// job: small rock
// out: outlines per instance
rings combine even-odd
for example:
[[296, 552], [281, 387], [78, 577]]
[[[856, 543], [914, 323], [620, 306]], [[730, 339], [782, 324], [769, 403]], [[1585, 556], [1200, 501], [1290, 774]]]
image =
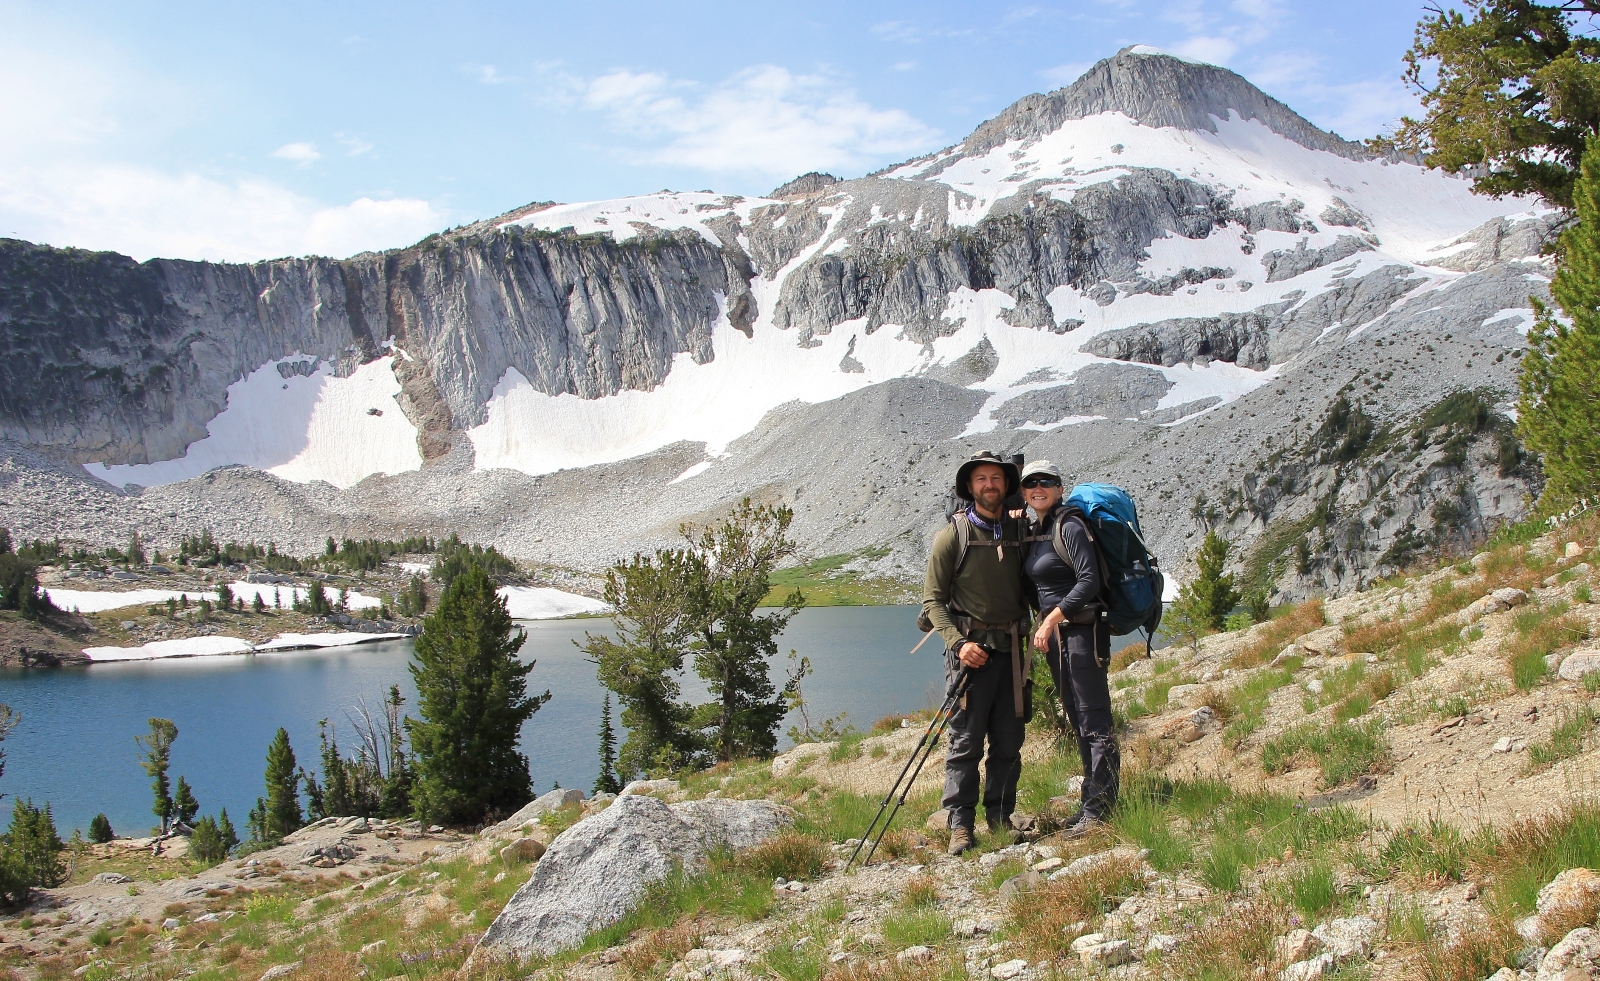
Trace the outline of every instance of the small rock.
[[1008, 879], [1002, 884], [999, 890], [999, 899], [1002, 904], [1008, 903], [1019, 896], [1035, 890], [1041, 886], [1045, 880], [1039, 873], [1030, 869]]
[[1169, 689], [1167, 703], [1168, 707], [1192, 707], [1196, 699], [1203, 698], [1206, 686], [1198, 684], [1174, 685]]
[[1025, 972], [1028, 966], [1028, 962], [1022, 959], [1013, 959], [994, 966], [990, 970], [991, 976], [999, 981], [1008, 981], [1021, 975]]
[[1536, 910], [1541, 915], [1569, 907], [1585, 905], [1591, 898], [1600, 893], [1600, 875], [1585, 866], [1566, 869], [1558, 874], [1537, 893]]
[[1497, 603], [1503, 604], [1503, 608], [1515, 607], [1526, 602], [1527, 594], [1522, 590], [1510, 587], [1506, 587], [1495, 590], [1490, 594]]
[[641, 795], [676, 792], [680, 787], [679, 781], [671, 779], [659, 779], [657, 780], [634, 780], [624, 787], [619, 796]]
[[1319, 694], [1323, 691], [1324, 685], [1322, 679], [1318, 678], [1313, 678], [1306, 682], [1305, 686], [1308, 692], [1315, 694]]
[[273, 981], [291, 974], [299, 968], [301, 964], [300, 960], [292, 963], [275, 965], [262, 974], [259, 981]]
[[1091, 933], [1079, 937], [1072, 942], [1071, 947], [1072, 952], [1080, 954], [1085, 951], [1106, 942], [1111, 939], [1102, 933]]
[[1335, 961], [1332, 953], [1323, 953], [1314, 958], [1290, 964], [1278, 973], [1279, 981], [1309, 981], [1334, 973]]
[[1518, 972], [1508, 967], [1503, 967], [1487, 978], [1486, 981], [1519, 981], [1519, 976]]
[[1337, 961], [1359, 960], [1364, 961], [1370, 958], [1372, 950], [1384, 930], [1382, 925], [1370, 917], [1359, 916], [1333, 920], [1318, 926], [1312, 934]]
[[971, 938], [977, 934], [977, 920], [969, 918], [964, 918], [953, 921], [952, 926], [952, 931], [955, 936], [966, 938]]
[[901, 964], [914, 964], [923, 963], [933, 958], [933, 952], [929, 947], [922, 945], [916, 945], [897, 952], [896, 959]]
[[993, 934], [999, 931], [1001, 927], [1000, 921], [990, 918], [981, 918], [977, 920], [976, 929], [978, 934], [987, 935]]
[[428, 833], [433, 834], [441, 833], [445, 830], [443, 826], [435, 824], [428, 827], [427, 829]]
[[1050, 872], [1061, 867], [1065, 864], [1062, 859], [1055, 857], [1050, 857], [1042, 860], [1036, 863], [1032, 866], [1032, 870], [1041, 874]]
[[1582, 554], [1583, 548], [1581, 544], [1577, 542], [1569, 542], [1565, 544], [1563, 555], [1566, 558], [1575, 558]]
[[1297, 929], [1276, 939], [1274, 949], [1278, 960], [1283, 963], [1290, 964], [1305, 960], [1313, 955], [1320, 945], [1310, 931], [1303, 929]]
[[797, 894], [806, 892], [808, 888], [804, 882], [792, 881], [787, 884], [785, 888], [788, 892]]
[[1556, 674], [1560, 679], [1570, 681], [1579, 681], [1586, 675], [1600, 670], [1600, 650], [1585, 650], [1572, 653], [1561, 660]]
[[358, 958], [363, 958], [383, 950], [388, 945], [386, 940], [380, 939], [364, 945], [359, 949]]
[[1163, 934], [1151, 934], [1145, 945], [1145, 954], [1163, 954], [1170, 953], [1177, 949], [1181, 942], [1181, 938], [1175, 935]]
[[161, 928], [164, 930], [170, 931], [179, 929], [181, 925], [180, 921], [176, 918], [168, 917], [162, 921]]
[[92, 881], [96, 883], [116, 885], [129, 883], [132, 881], [128, 876], [114, 872], [103, 872], [94, 876]]
[[497, 884], [504, 881], [508, 877], [506, 872], [502, 871], [495, 875], [492, 881]]
[[1539, 965], [1536, 977], [1538, 981], [1564, 981], [1575, 977], [1593, 977], [1600, 973], [1600, 932], [1591, 927], [1581, 927], [1571, 931], [1547, 952]]
[[941, 808], [929, 815], [925, 822], [925, 828], [932, 830], [944, 829], [948, 827], [948, 809]]
[[502, 862], [508, 866], [524, 862], [537, 861], [544, 855], [546, 848], [545, 844], [539, 839], [531, 837], [524, 837], [512, 842], [499, 850], [499, 856]]
[[997, 852], [989, 852], [979, 856], [978, 860], [980, 867], [986, 870], [992, 869], [1005, 860], [1005, 856]]
[[1131, 962], [1136, 958], [1128, 940], [1122, 939], [1113, 939], [1079, 951], [1080, 959], [1085, 967], [1091, 970], [1110, 968]]
[[1068, 796], [1075, 795], [1081, 796], [1084, 780], [1083, 776], [1076, 775], [1069, 778], [1066, 785], [1066, 793]]
[[1510, 737], [1501, 737], [1492, 745], [1492, 752], [1499, 753], [1507, 753], [1512, 750], [1513, 742]]

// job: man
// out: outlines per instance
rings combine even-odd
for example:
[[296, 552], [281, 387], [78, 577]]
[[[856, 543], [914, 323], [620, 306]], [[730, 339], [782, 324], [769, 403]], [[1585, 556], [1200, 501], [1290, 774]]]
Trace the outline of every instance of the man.
[[1063, 506], [1064, 483], [1061, 471], [1047, 460], [1031, 462], [1021, 473], [1022, 495], [1037, 517], [1029, 531], [1025, 569], [1041, 614], [1032, 638], [1033, 647], [1045, 654], [1063, 709], [1076, 734], [1084, 778], [1080, 807], [1064, 822], [1066, 839], [1082, 838], [1109, 819], [1120, 786], [1120, 755], [1115, 734], [1107, 673], [1110, 661], [1110, 633], [1099, 617], [1102, 580], [1099, 558], [1088, 528], [1077, 511]]
[[958, 855], [973, 847], [976, 810], [979, 799], [979, 764], [987, 744], [982, 799], [990, 832], [999, 833], [1007, 827], [1014, 806], [1025, 728], [1030, 668], [1023, 637], [1029, 624], [1022, 573], [1022, 525], [1005, 514], [1005, 500], [1019, 490], [1017, 467], [991, 453], [979, 453], [959, 468], [954, 489], [968, 505], [935, 535], [927, 567], [923, 600], [924, 614], [946, 643], [946, 678], [953, 686], [963, 670], [967, 683], [950, 723], [943, 802], [951, 832], [949, 854]]

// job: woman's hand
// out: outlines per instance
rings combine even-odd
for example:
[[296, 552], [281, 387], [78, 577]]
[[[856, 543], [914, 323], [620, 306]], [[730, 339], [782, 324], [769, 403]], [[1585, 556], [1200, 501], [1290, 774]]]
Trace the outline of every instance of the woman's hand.
[[1019, 519], [1025, 516], [1027, 510], [1025, 509], [1016, 509], [1008, 512], [1010, 519]]
[[1033, 642], [1036, 649], [1042, 652], [1048, 651], [1051, 639], [1054, 634], [1056, 628], [1064, 619], [1058, 608], [1053, 608], [1043, 619], [1033, 635]]

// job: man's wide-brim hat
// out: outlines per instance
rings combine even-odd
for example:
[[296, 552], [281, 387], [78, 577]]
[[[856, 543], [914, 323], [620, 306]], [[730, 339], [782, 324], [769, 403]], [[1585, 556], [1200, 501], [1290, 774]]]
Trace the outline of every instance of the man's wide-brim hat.
[[1006, 496], [1009, 497], [1018, 491], [1020, 484], [1018, 470], [1015, 465], [991, 452], [983, 452], [974, 455], [958, 469], [955, 482], [955, 491], [960, 498], [969, 502], [973, 500], [969, 485], [970, 478], [974, 470], [981, 465], [995, 465], [1002, 469], [1006, 478]]

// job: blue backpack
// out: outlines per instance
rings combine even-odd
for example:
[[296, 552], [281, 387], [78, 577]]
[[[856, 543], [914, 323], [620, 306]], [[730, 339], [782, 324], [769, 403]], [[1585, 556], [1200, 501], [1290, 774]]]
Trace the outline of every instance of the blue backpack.
[[[1063, 502], [1071, 514], [1085, 524], [1100, 560], [1103, 586], [1100, 599], [1104, 609], [1104, 619], [1113, 635], [1121, 636], [1143, 629], [1151, 642], [1161, 620], [1164, 579], [1159, 569], [1159, 560], [1149, 552], [1143, 540], [1134, 503], [1126, 491], [1114, 485], [1098, 483], [1084, 483], [1074, 486]], [[1058, 521], [1054, 544], [1059, 556], [1070, 565]]]

